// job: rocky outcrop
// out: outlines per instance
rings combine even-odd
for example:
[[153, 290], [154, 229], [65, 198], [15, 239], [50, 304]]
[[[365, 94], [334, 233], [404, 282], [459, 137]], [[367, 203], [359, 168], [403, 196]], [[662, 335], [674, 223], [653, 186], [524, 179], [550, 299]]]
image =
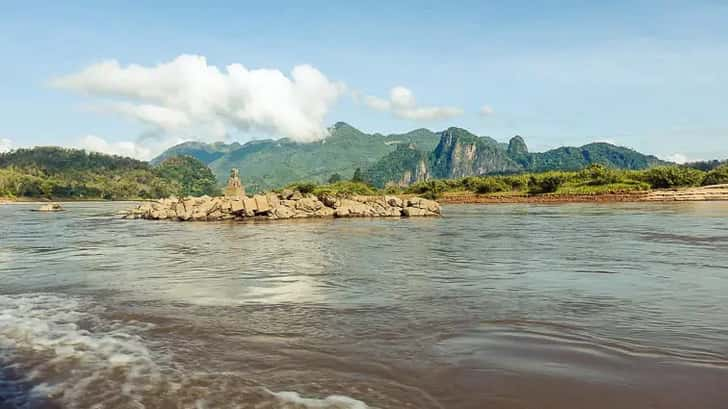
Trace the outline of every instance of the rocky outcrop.
[[508, 146], [507, 152], [511, 157], [515, 157], [520, 155], [524, 155], [528, 154], [528, 149], [526, 143], [520, 135], [517, 135], [510, 139]]
[[481, 175], [493, 173], [505, 173], [521, 171], [522, 167], [509, 156], [507, 151], [492, 139], [485, 137], [479, 137], [463, 129], [457, 128], [449, 128], [441, 133], [440, 142], [432, 153], [431, 174], [433, 178], [456, 178], [474, 175]]
[[239, 198], [219, 197], [190, 197], [179, 199], [174, 197], [141, 204], [123, 215], [124, 218], [141, 219], [189, 221], [212, 221], [258, 219], [283, 219], [329, 217], [395, 217], [438, 216], [442, 213], [438, 202], [417, 197], [403, 198], [395, 196], [350, 196], [346, 197], [326, 196], [319, 198], [310, 194], [302, 194], [297, 191], [285, 190], [279, 193], [271, 193]]
[[65, 210], [61, 207], [61, 205], [57, 203], [49, 203], [41, 206], [37, 209], [37, 211], [42, 212], [57, 212]]

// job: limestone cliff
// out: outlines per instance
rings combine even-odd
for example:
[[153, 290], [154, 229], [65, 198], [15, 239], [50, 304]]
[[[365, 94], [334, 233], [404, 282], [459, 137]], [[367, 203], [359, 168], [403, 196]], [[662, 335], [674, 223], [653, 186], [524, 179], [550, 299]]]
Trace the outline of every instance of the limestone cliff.
[[431, 155], [431, 173], [434, 178], [452, 178], [493, 173], [505, 173], [521, 171], [522, 167], [509, 157], [508, 153], [501, 145], [489, 138], [479, 137], [463, 129], [457, 128], [449, 128], [441, 133], [440, 141]]

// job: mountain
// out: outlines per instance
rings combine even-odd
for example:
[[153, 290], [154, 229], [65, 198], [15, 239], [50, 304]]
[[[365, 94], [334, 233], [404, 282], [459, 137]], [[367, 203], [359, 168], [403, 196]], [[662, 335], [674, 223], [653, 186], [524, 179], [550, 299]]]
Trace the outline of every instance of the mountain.
[[386, 156], [370, 167], [365, 177], [376, 186], [381, 187], [389, 183], [404, 185], [432, 178], [456, 178], [474, 175], [501, 174], [524, 172], [540, 172], [552, 170], [578, 170], [595, 163], [602, 164], [609, 167], [625, 169], [643, 169], [667, 163], [653, 156], [645, 155], [630, 149], [605, 143], [594, 143], [578, 147], [562, 147], [544, 152], [530, 153], [522, 136], [515, 136], [506, 144], [502, 144], [488, 137], [477, 136], [461, 128], [450, 128], [440, 133], [440, 141], [433, 151], [427, 152], [410, 146], [408, 152], [396, 152]]
[[277, 188], [294, 182], [303, 181], [326, 182], [333, 173], [338, 173], [345, 178], [350, 178], [356, 168], [368, 168], [388, 154], [396, 150], [397, 146], [413, 144], [427, 151], [434, 149], [439, 139], [437, 133], [424, 129], [419, 129], [403, 134], [382, 135], [378, 133], [367, 134], [343, 122], [339, 122], [329, 129], [330, 134], [326, 139], [311, 143], [299, 143], [288, 139], [252, 141], [226, 152], [231, 145], [215, 145], [199, 144], [193, 145], [189, 143], [178, 145], [163, 153], [160, 157], [167, 157], [181, 151], [203, 161], [218, 156], [207, 163], [222, 184], [227, 177], [232, 167], [240, 170], [241, 179], [251, 191]]
[[155, 158], [150, 163], [155, 166], [168, 158], [179, 156], [190, 156], [195, 158], [206, 164], [213, 162], [226, 154], [241, 148], [240, 144], [236, 142], [230, 144], [226, 144], [222, 142], [217, 142], [212, 144], [190, 141], [171, 147]]
[[463, 129], [453, 127], [442, 132], [440, 136], [440, 142], [430, 156], [431, 171], [433, 178], [452, 178], [493, 173], [511, 173], [521, 171], [521, 167], [509, 156], [507, 150], [493, 139], [486, 137], [479, 137]]
[[173, 195], [192, 195], [213, 194], [218, 193], [215, 178], [205, 164], [191, 157], [185, 156], [171, 158], [163, 161], [159, 166], [153, 167], [149, 163], [129, 158], [81, 150], [56, 147], [37, 147], [30, 149], [20, 149], [0, 154], [0, 197], [37, 197], [75, 199], [124, 199], [157, 198]]
[[604, 143], [595, 143], [577, 147], [563, 147], [544, 152], [530, 152], [522, 136], [515, 136], [506, 144], [489, 137], [475, 135], [465, 129], [453, 127], [438, 133], [425, 129], [419, 129], [403, 134], [383, 135], [379, 133], [367, 134], [343, 122], [339, 122], [329, 129], [330, 134], [326, 139], [311, 143], [299, 143], [288, 139], [251, 141], [242, 145], [236, 144], [187, 142], [170, 148], [151, 162], [156, 164], [163, 159], [181, 154], [194, 157], [209, 165], [221, 185], [225, 181], [231, 168], [238, 168], [243, 181], [251, 191], [261, 191], [300, 181], [326, 182], [334, 172], [349, 179], [357, 168], [363, 169], [364, 178], [379, 188], [390, 182], [403, 186], [419, 181], [434, 178], [456, 178], [472, 175], [517, 173], [526, 171], [577, 170], [595, 162], [616, 168], [641, 169], [665, 163], [653, 156], [644, 155], [630, 149]]

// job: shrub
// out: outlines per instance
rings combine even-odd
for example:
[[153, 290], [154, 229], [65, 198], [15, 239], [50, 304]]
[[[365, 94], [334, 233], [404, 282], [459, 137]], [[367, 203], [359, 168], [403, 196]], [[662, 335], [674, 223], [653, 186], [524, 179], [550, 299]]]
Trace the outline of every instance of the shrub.
[[507, 184], [511, 187], [511, 190], [527, 190], [529, 182], [529, 177], [523, 174], [519, 175], [506, 176], [502, 178], [503, 182]]
[[410, 186], [407, 192], [417, 194], [423, 197], [431, 200], [435, 200], [441, 196], [443, 192], [447, 190], [447, 184], [440, 180], [432, 180], [426, 181], [418, 182]]
[[728, 183], [728, 163], [715, 168], [707, 173], [704, 178], [702, 182], [703, 186], [719, 184], [724, 184]]
[[317, 188], [317, 184], [312, 182], [299, 182], [287, 186], [288, 189], [295, 190], [299, 191], [300, 193], [305, 194], [311, 193]]
[[476, 182], [474, 191], [479, 194], [486, 194], [491, 193], [502, 192], [510, 190], [508, 185], [506, 185], [503, 181], [490, 177], [486, 178], [483, 178]]
[[649, 169], [644, 173], [644, 180], [654, 188], [669, 188], [687, 186], [695, 186], [700, 184], [703, 180], [705, 175], [702, 171], [686, 167], [672, 166], [662, 166]]
[[547, 173], [540, 175], [531, 175], [528, 184], [529, 192], [538, 194], [543, 193], [552, 193], [558, 190], [558, 189], [564, 182], [566, 178], [563, 174], [557, 173]]
[[620, 174], [615, 170], [600, 164], [592, 164], [579, 172], [578, 177], [586, 182], [586, 184], [595, 186], [619, 183], [621, 180]]
[[329, 196], [368, 195], [373, 195], [377, 193], [373, 188], [365, 183], [348, 181], [343, 181], [333, 184], [316, 186], [308, 193], [312, 193], [318, 197]]
[[337, 183], [343, 180], [343, 177], [338, 173], [334, 173], [329, 177], [328, 182], [330, 184], [332, 184]]

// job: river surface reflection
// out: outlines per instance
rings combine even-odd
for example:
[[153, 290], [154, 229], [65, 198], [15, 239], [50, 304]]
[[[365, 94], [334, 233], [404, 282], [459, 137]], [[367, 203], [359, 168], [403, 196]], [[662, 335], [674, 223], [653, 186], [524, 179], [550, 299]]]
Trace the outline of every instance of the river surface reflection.
[[78, 203], [66, 205], [67, 212], [48, 214], [29, 211], [36, 206], [19, 204], [0, 206], [0, 408], [89, 407], [118, 408], [561, 408], [726, 408], [728, 392], [728, 203], [444, 206], [442, 218], [314, 220], [252, 223], [179, 223], [120, 219], [114, 215], [131, 203]]

